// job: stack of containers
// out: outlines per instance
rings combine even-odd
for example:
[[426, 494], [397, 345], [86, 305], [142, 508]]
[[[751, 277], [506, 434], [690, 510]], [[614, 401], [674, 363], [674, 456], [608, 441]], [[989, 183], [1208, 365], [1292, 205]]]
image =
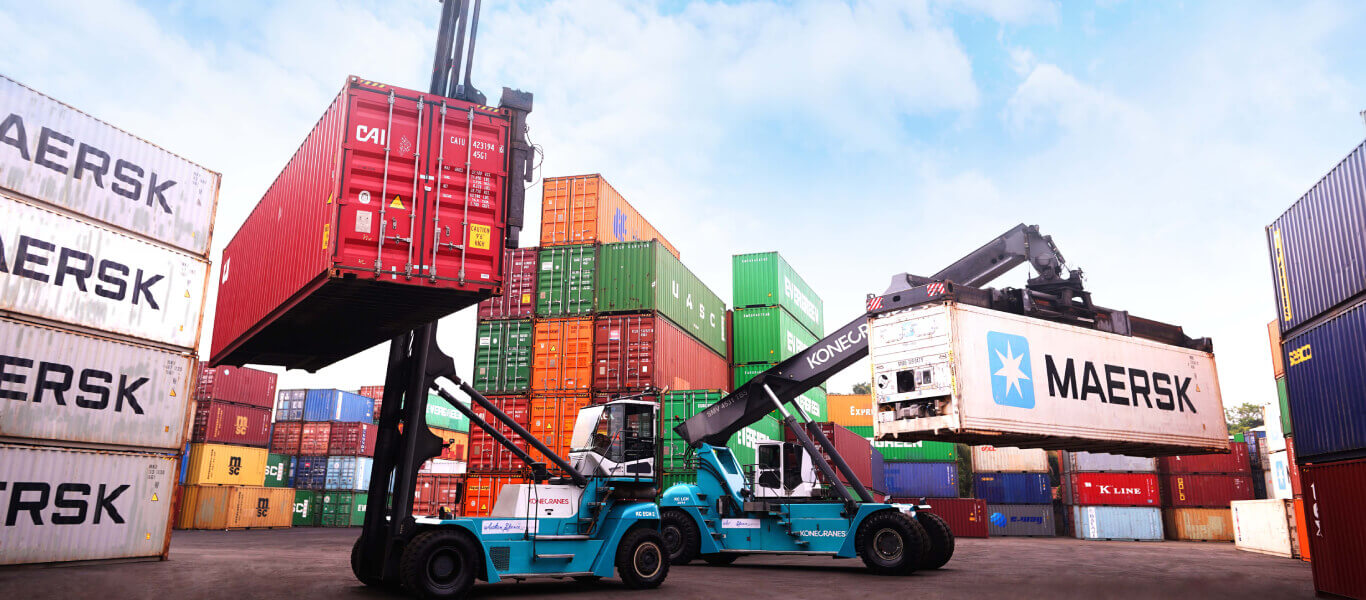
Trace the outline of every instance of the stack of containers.
[[693, 453], [686, 443], [675, 433], [675, 427], [725, 396], [725, 392], [718, 390], [672, 390], [659, 396], [661, 419], [660, 435], [661, 439], [661, 492], [678, 483], [694, 483], [696, 479], [696, 464]]
[[374, 400], [366, 396], [336, 389], [311, 389], [307, 390], [283, 390], [277, 395], [276, 424], [270, 447], [272, 453], [289, 456], [290, 473], [296, 492], [294, 526], [346, 527], [359, 524], [363, 510], [378, 429], [374, 422]]
[[1062, 452], [1060, 456], [1061, 478], [1066, 517], [1073, 537], [1086, 540], [1112, 540], [1159, 541], [1163, 539], [1164, 523], [1154, 459], [1099, 453], [1077, 452]]
[[430, 430], [442, 439], [443, 447], [441, 455], [428, 461], [420, 468], [416, 486], [413, 511], [414, 515], [458, 514], [460, 507], [460, 491], [463, 487], [467, 467], [470, 421], [464, 414], [447, 404], [439, 395], [429, 394], [425, 420]]
[[1247, 447], [1247, 453], [1250, 465], [1250, 473], [1253, 480], [1253, 489], [1254, 499], [1263, 499], [1268, 498], [1269, 464], [1269, 452], [1266, 427], [1262, 426], [1247, 431], [1242, 434], [1244, 443]]
[[32, 486], [25, 498], [49, 497], [49, 490], [76, 485], [128, 490], [108, 502], [123, 518], [113, 523], [93, 508], [66, 519], [17, 517], [6, 526], [5, 540], [25, 540], [0, 552], [0, 564], [12, 564], [166, 556], [176, 486], [177, 456], [182, 453], [192, 413], [200, 325], [210, 264], [208, 260], [219, 175], [0, 75], [0, 114], [4, 114], [5, 144], [0, 147], [0, 237], [5, 251], [0, 276], [0, 363], [4, 363], [5, 394], [0, 413], [0, 480], [15, 486], [7, 493], [18, 507], [19, 485]]
[[1276, 405], [1268, 405], [1265, 410], [1267, 437], [1263, 446], [1267, 452], [1265, 476], [1266, 480], [1267, 498], [1292, 501], [1295, 530], [1298, 536], [1299, 554], [1302, 561], [1310, 562], [1312, 554], [1308, 537], [1310, 528], [1305, 516], [1305, 508], [1298, 466], [1294, 462], [1294, 441], [1285, 374], [1285, 361], [1281, 348], [1280, 331], [1277, 319], [1267, 324], [1278, 401]]
[[1049, 463], [1046, 451], [1039, 449], [1024, 449], [1008, 447], [975, 446], [971, 449], [975, 495], [987, 502], [989, 531], [991, 536], [1015, 536], [1048, 537], [1056, 536]]
[[907, 501], [927, 498], [937, 514], [945, 517], [952, 530], [958, 523], [964, 537], [986, 537], [985, 505], [980, 507], [974, 502], [949, 501], [959, 496], [958, 454], [956, 444], [930, 441], [912, 442], [895, 442], [877, 441], [873, 439], [872, 399], [868, 394], [833, 394], [828, 396], [827, 413], [830, 421], [846, 428], [869, 441], [884, 463], [884, 475], [881, 490], [894, 499]]
[[1156, 459], [1165, 522], [1170, 530], [1167, 534], [1174, 539], [1194, 539], [1212, 541], [1230, 541], [1236, 538], [1236, 525], [1233, 521], [1230, 505], [1234, 501], [1253, 499], [1254, 491], [1247, 443], [1236, 439], [1230, 441], [1228, 454], [1188, 455], [1164, 457]]
[[373, 421], [378, 424], [380, 419], [380, 414], [382, 406], [384, 387], [381, 385], [363, 386], [355, 393], [370, 398], [374, 401]]

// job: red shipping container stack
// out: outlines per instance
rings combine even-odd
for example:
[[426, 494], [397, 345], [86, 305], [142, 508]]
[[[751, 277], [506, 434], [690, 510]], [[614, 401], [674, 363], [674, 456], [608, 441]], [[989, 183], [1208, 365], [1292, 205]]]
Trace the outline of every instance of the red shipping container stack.
[[466, 477], [464, 493], [463, 516], [488, 516], [492, 509], [504, 485], [527, 483], [523, 478], [515, 476], [480, 476], [472, 473]]
[[381, 384], [380, 386], [362, 386], [357, 392], [358, 395], [369, 397], [374, 400], [374, 404], [373, 421], [378, 424], [380, 416], [383, 399], [384, 388]]
[[228, 366], [212, 367], [201, 367], [196, 390], [195, 400], [214, 400], [268, 409], [272, 408], [276, 392], [277, 376], [273, 373], [253, 369]]
[[528, 319], [534, 317], [537, 292], [537, 277], [539, 272], [538, 247], [504, 250], [503, 265], [503, 283], [502, 294], [494, 296], [479, 303], [478, 307], [477, 318], [481, 320], [510, 319]]
[[989, 515], [985, 500], [968, 498], [929, 498], [925, 501], [930, 507], [929, 512], [943, 518], [955, 537], [987, 538], [989, 533], [988, 524]]
[[1198, 474], [1237, 473], [1250, 474], [1251, 468], [1246, 444], [1242, 443], [1230, 442], [1230, 453], [1224, 454], [1188, 455], [1164, 457], [1158, 458], [1158, 471], [1162, 474]]
[[1236, 474], [1182, 474], [1182, 475], [1161, 475], [1162, 506], [1177, 508], [1229, 508], [1232, 501], [1254, 499], [1252, 478], [1248, 475]]
[[200, 400], [196, 405], [194, 424], [191, 439], [195, 443], [208, 443], [267, 448], [271, 442], [271, 409], [211, 400]]
[[1158, 477], [1153, 473], [1077, 472], [1069, 475], [1064, 479], [1065, 503], [1073, 505], [1158, 507], [1161, 499], [1159, 492]]
[[[471, 476], [480, 475], [510, 475], [525, 466], [513, 453], [478, 427], [471, 427], [468, 455], [468, 470]], [[530, 402], [528, 396], [491, 396], [487, 398], [522, 427], [528, 427], [530, 423]], [[475, 414], [485, 421], [496, 427], [497, 431], [524, 450], [528, 447], [526, 441], [501, 422], [492, 417], [480, 406], [476, 404], [472, 407]]]
[[1362, 498], [1366, 497], [1366, 458], [1327, 463], [1307, 464], [1300, 467], [1304, 492], [1305, 534], [1309, 543], [1314, 584], [1317, 591], [1352, 598], [1366, 598], [1366, 545], [1366, 513], [1362, 509]]
[[416, 482], [412, 515], [417, 516], [435, 516], [442, 507], [453, 514], [459, 514], [461, 507], [464, 477], [460, 475], [419, 475]]
[[327, 455], [331, 434], [332, 422], [304, 422], [302, 428], [299, 455], [318, 456]]
[[278, 422], [274, 424], [270, 446], [270, 453], [284, 454], [292, 456], [301, 455], [300, 449], [303, 423], [297, 422]]
[[595, 323], [594, 342], [594, 370], [592, 385], [594, 392], [623, 392], [656, 391], [668, 389], [717, 389], [730, 391], [729, 361], [657, 313], [648, 314], [600, 316]]
[[331, 423], [327, 448], [327, 454], [333, 456], [360, 456], [371, 457], [374, 453], [378, 426], [372, 424], [343, 422]]
[[[829, 422], [812, 424], [819, 426], [826, 437], [832, 443], [853, 472], [870, 492], [885, 487], [884, 482], [872, 482], [872, 457], [873, 448], [869, 440], [842, 426]], [[784, 427], [786, 441], [796, 443], [797, 441], [791, 430]], [[841, 472], [837, 474], [841, 482], [847, 483], [847, 480]], [[827, 461], [834, 464], [828, 455], [822, 451]]]

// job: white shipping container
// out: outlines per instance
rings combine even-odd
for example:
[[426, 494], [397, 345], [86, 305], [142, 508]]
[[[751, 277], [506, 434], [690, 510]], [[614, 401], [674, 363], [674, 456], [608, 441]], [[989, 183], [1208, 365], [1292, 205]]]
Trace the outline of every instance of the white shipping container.
[[1132, 455], [1148, 451], [1201, 453], [1227, 450], [1227, 432], [1213, 354], [1136, 338], [1117, 335], [947, 301], [889, 313], [872, 319], [869, 338], [875, 401], [875, 433], [878, 440], [938, 439], [972, 444], [986, 442], [1027, 447], [1060, 446], [1084, 442], [1094, 450]]
[[61, 207], [96, 220], [204, 257], [208, 255], [219, 185], [221, 176], [161, 148], [0, 75], [0, 163], [0, 187]]
[[169, 546], [172, 496], [178, 460], [170, 455], [111, 452], [0, 444], [0, 503], [6, 510], [6, 526], [0, 529], [0, 564], [26, 564], [85, 560], [165, 557]]
[[974, 471], [979, 473], [994, 472], [1021, 472], [1044, 473], [1049, 472], [1049, 463], [1046, 451], [1039, 449], [1024, 449], [1012, 447], [998, 447], [987, 445], [971, 447], [971, 458]]
[[465, 474], [467, 469], [467, 463], [464, 461], [460, 461], [437, 459], [431, 459], [424, 463], [419, 470], [419, 474], [433, 474], [448, 475]]
[[194, 349], [197, 345], [208, 280], [209, 262], [201, 258], [162, 247], [95, 223], [54, 212], [0, 193], [0, 262], [0, 310], [12, 312], [131, 337], [179, 348]]
[[1267, 479], [1267, 492], [1273, 499], [1293, 499], [1294, 495], [1290, 479], [1288, 454], [1286, 450], [1280, 450], [1269, 454], [1267, 471], [1265, 475]]
[[1062, 469], [1071, 472], [1130, 472], [1143, 473], [1156, 472], [1156, 459], [1105, 453], [1077, 452], [1065, 452], [1062, 456]]
[[193, 353], [169, 351], [0, 318], [0, 417], [0, 437], [176, 451], [184, 445], [194, 385], [195, 359]]
[[1231, 502], [1232, 516], [1235, 533], [1235, 545], [1237, 549], [1291, 558], [1298, 558], [1300, 554], [1299, 544], [1292, 500], [1274, 499], [1237, 501]]

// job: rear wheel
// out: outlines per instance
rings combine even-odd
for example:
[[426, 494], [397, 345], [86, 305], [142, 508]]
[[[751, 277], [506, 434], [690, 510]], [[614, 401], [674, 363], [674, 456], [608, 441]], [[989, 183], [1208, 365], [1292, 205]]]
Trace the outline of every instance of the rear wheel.
[[674, 565], [684, 565], [697, 557], [700, 541], [700, 535], [697, 525], [690, 515], [681, 510], [673, 509], [663, 510], [660, 533], [668, 556], [669, 562]]
[[928, 540], [924, 530], [918, 522], [892, 509], [871, 514], [860, 524], [856, 533], [855, 545], [865, 565], [874, 573], [886, 575], [905, 575], [913, 573], [928, 550]]
[[716, 554], [706, 555], [702, 557], [704, 561], [713, 566], [725, 566], [734, 563], [740, 556], [739, 554], [727, 553], [720, 553]]
[[659, 533], [651, 529], [639, 528], [629, 531], [622, 539], [617, 549], [616, 565], [620, 577], [627, 587], [633, 589], [648, 589], [658, 587], [668, 575], [669, 563], [663, 540]]
[[465, 536], [449, 530], [436, 530], [417, 535], [404, 549], [400, 562], [399, 575], [404, 586], [411, 594], [424, 599], [448, 599], [463, 598], [473, 585], [478, 566], [479, 549]]
[[952, 557], [955, 547], [955, 539], [946, 522], [939, 516], [928, 512], [918, 511], [916, 515], [916, 519], [926, 532], [931, 549], [922, 558], [918, 568], [929, 570], [937, 569], [945, 565]]

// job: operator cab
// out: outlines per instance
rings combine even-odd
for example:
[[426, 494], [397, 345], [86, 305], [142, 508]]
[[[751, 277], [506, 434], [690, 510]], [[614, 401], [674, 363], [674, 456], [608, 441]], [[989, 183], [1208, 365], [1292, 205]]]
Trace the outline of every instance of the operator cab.
[[658, 419], [658, 407], [656, 403], [637, 400], [616, 400], [601, 405], [591, 406], [581, 409], [576, 421], [571, 440], [570, 464], [584, 476], [599, 476], [653, 481], [656, 477], [655, 466]]
[[799, 444], [787, 442], [761, 442], [756, 447], [757, 461], [754, 478], [754, 493], [757, 498], [811, 498], [817, 496], [821, 487], [818, 482], [816, 469], [809, 456]]

